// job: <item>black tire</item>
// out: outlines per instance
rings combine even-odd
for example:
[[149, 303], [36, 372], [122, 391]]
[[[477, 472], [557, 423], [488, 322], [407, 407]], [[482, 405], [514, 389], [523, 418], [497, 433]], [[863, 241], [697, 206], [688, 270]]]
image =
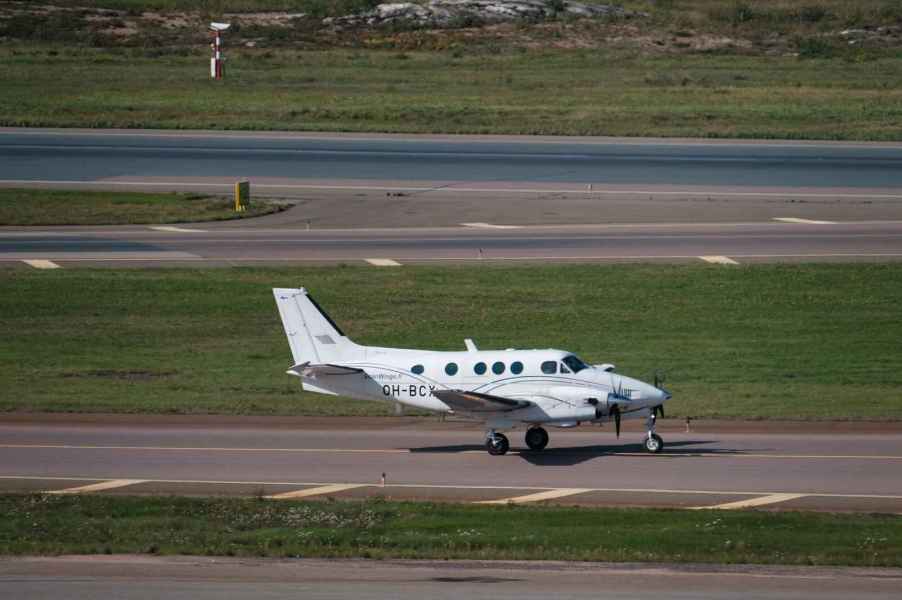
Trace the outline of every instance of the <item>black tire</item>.
[[646, 451], [653, 454], [659, 453], [663, 450], [664, 446], [662, 438], [656, 434], [652, 434], [651, 436], [647, 436], [644, 441], [644, 446]]
[[546, 447], [549, 441], [549, 436], [546, 430], [541, 427], [534, 427], [527, 430], [525, 437], [525, 442], [530, 449], [534, 451], [541, 451]]
[[493, 438], [488, 439], [486, 442], [486, 447], [489, 454], [495, 456], [505, 455], [509, 449], [509, 441], [507, 437], [502, 434], [495, 433]]

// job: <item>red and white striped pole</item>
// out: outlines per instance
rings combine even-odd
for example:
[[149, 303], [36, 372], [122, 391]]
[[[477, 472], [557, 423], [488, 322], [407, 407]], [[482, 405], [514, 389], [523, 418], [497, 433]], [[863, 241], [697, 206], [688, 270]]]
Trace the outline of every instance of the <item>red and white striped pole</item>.
[[211, 78], [218, 80], [223, 78], [224, 72], [222, 49], [222, 40], [221, 36], [222, 32], [229, 28], [229, 24], [212, 22], [210, 25], [210, 30], [213, 37], [213, 42], [211, 45], [212, 54], [211, 61]]

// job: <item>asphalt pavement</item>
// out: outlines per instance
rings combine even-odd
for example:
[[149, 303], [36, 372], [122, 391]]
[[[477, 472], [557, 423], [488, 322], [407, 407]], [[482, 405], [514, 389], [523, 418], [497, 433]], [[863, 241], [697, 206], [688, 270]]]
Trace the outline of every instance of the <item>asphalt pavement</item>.
[[216, 600], [223, 598], [247, 598], [271, 600], [357, 598], [363, 600], [401, 600], [477, 598], [543, 600], [551, 598], [618, 599], [768, 600], [791, 598], [814, 598], [832, 600], [897, 598], [902, 579], [902, 570], [890, 569], [640, 564], [617, 564], [505, 561], [433, 561], [317, 559], [287, 560], [190, 557], [98, 556], [90, 557], [40, 557], [0, 560], [0, 585], [7, 600], [118, 598], [125, 600], [165, 599]]
[[658, 429], [665, 442], [665, 451], [657, 456], [642, 452], [642, 428], [631, 422], [620, 440], [608, 429], [587, 426], [570, 431], [551, 429], [550, 447], [541, 453], [525, 450], [521, 432], [510, 432], [512, 452], [500, 458], [486, 454], [479, 424], [441, 423], [434, 420], [378, 420], [367, 426], [341, 429], [341, 418], [326, 427], [320, 423], [281, 425], [277, 419], [264, 423], [208, 424], [203, 417], [176, 417], [154, 425], [153, 418], [122, 418], [92, 423], [58, 421], [0, 422], [0, 489], [26, 491], [83, 490], [119, 494], [286, 495], [315, 498], [361, 498], [375, 495], [398, 499], [507, 502], [553, 501], [566, 504], [724, 508], [760, 507], [774, 509], [851, 510], [902, 513], [902, 434], [891, 432], [776, 433], [743, 433], [732, 431], [687, 432], [675, 421]]

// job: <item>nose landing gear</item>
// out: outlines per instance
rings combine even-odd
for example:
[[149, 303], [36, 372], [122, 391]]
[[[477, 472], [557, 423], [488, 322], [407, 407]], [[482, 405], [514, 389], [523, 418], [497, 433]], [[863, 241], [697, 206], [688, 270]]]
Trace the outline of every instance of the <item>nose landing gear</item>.
[[664, 444], [662, 438], [655, 433], [656, 416], [653, 411], [647, 419], [647, 435], [644, 441], [645, 450], [650, 453], [659, 453], [663, 450]]

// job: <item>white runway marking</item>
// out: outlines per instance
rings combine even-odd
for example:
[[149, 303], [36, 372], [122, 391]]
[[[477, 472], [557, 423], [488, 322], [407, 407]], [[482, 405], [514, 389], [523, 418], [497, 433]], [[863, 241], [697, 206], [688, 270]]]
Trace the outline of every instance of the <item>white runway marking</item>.
[[820, 224], [824, 225], [829, 224], [838, 224], [834, 221], [818, 220], [813, 220], [800, 218], [786, 217], [774, 217], [773, 220], [790, 223], [807, 224]]
[[574, 488], [560, 488], [531, 494], [495, 500], [483, 501], [477, 502], [477, 504], [509, 504], [507, 503], [519, 504], [554, 499], [594, 491], [590, 489]]
[[491, 224], [483, 222], [470, 222], [466, 223], [460, 223], [460, 225], [467, 227], [475, 228], [498, 229], [519, 229], [521, 226], [511, 225], [501, 225]]
[[702, 506], [692, 507], [693, 510], [718, 509], [719, 510], [731, 510], [749, 508], [773, 504], [804, 497], [807, 494], [795, 493], [779, 493], [743, 500], [731, 502], [710, 506]]
[[44, 259], [27, 259], [22, 261], [35, 269], [57, 269], [62, 267], [52, 261]]
[[706, 262], [714, 264], [733, 265], [738, 265], [738, 262], [726, 256], [699, 256], [700, 259]]
[[356, 488], [365, 487], [370, 484], [334, 484], [298, 490], [267, 496], [270, 499], [291, 499], [304, 498], [321, 495], [337, 493], [343, 491]]
[[[756, 497], [795, 494], [802, 496], [821, 498], [838, 498], [902, 500], [902, 495], [870, 494], [846, 494], [822, 492], [797, 492], [710, 490], [638, 488], [580, 488], [585, 492], [659, 494], [726, 495], [751, 496]], [[274, 481], [207, 480], [157, 479], [145, 478], [140, 480], [127, 480], [136, 483], [207, 484], [212, 485], [251, 485], [255, 486], [274, 485], [298, 487], [317, 487], [350, 485], [362, 487], [381, 487], [369, 482], [361, 483], [311, 482]], [[474, 485], [406, 483], [407, 484], [386, 484], [384, 488], [412, 489], [491, 490], [554, 491], [562, 489], [537, 486]], [[49, 481], [78, 481], [117, 480], [110, 477], [0, 475], [0, 480]]]
[[203, 233], [207, 230], [189, 228], [185, 228], [173, 226], [150, 226], [149, 229], [165, 232], [173, 232], [180, 233], [184, 232], [191, 233]]
[[92, 484], [56, 490], [47, 491], [44, 493], [53, 494], [77, 494], [89, 492], [103, 491], [132, 485], [145, 482], [144, 480], [130, 479], [114, 479]]
[[368, 258], [363, 260], [374, 266], [387, 267], [394, 267], [401, 266], [400, 263], [394, 260], [385, 258]]

